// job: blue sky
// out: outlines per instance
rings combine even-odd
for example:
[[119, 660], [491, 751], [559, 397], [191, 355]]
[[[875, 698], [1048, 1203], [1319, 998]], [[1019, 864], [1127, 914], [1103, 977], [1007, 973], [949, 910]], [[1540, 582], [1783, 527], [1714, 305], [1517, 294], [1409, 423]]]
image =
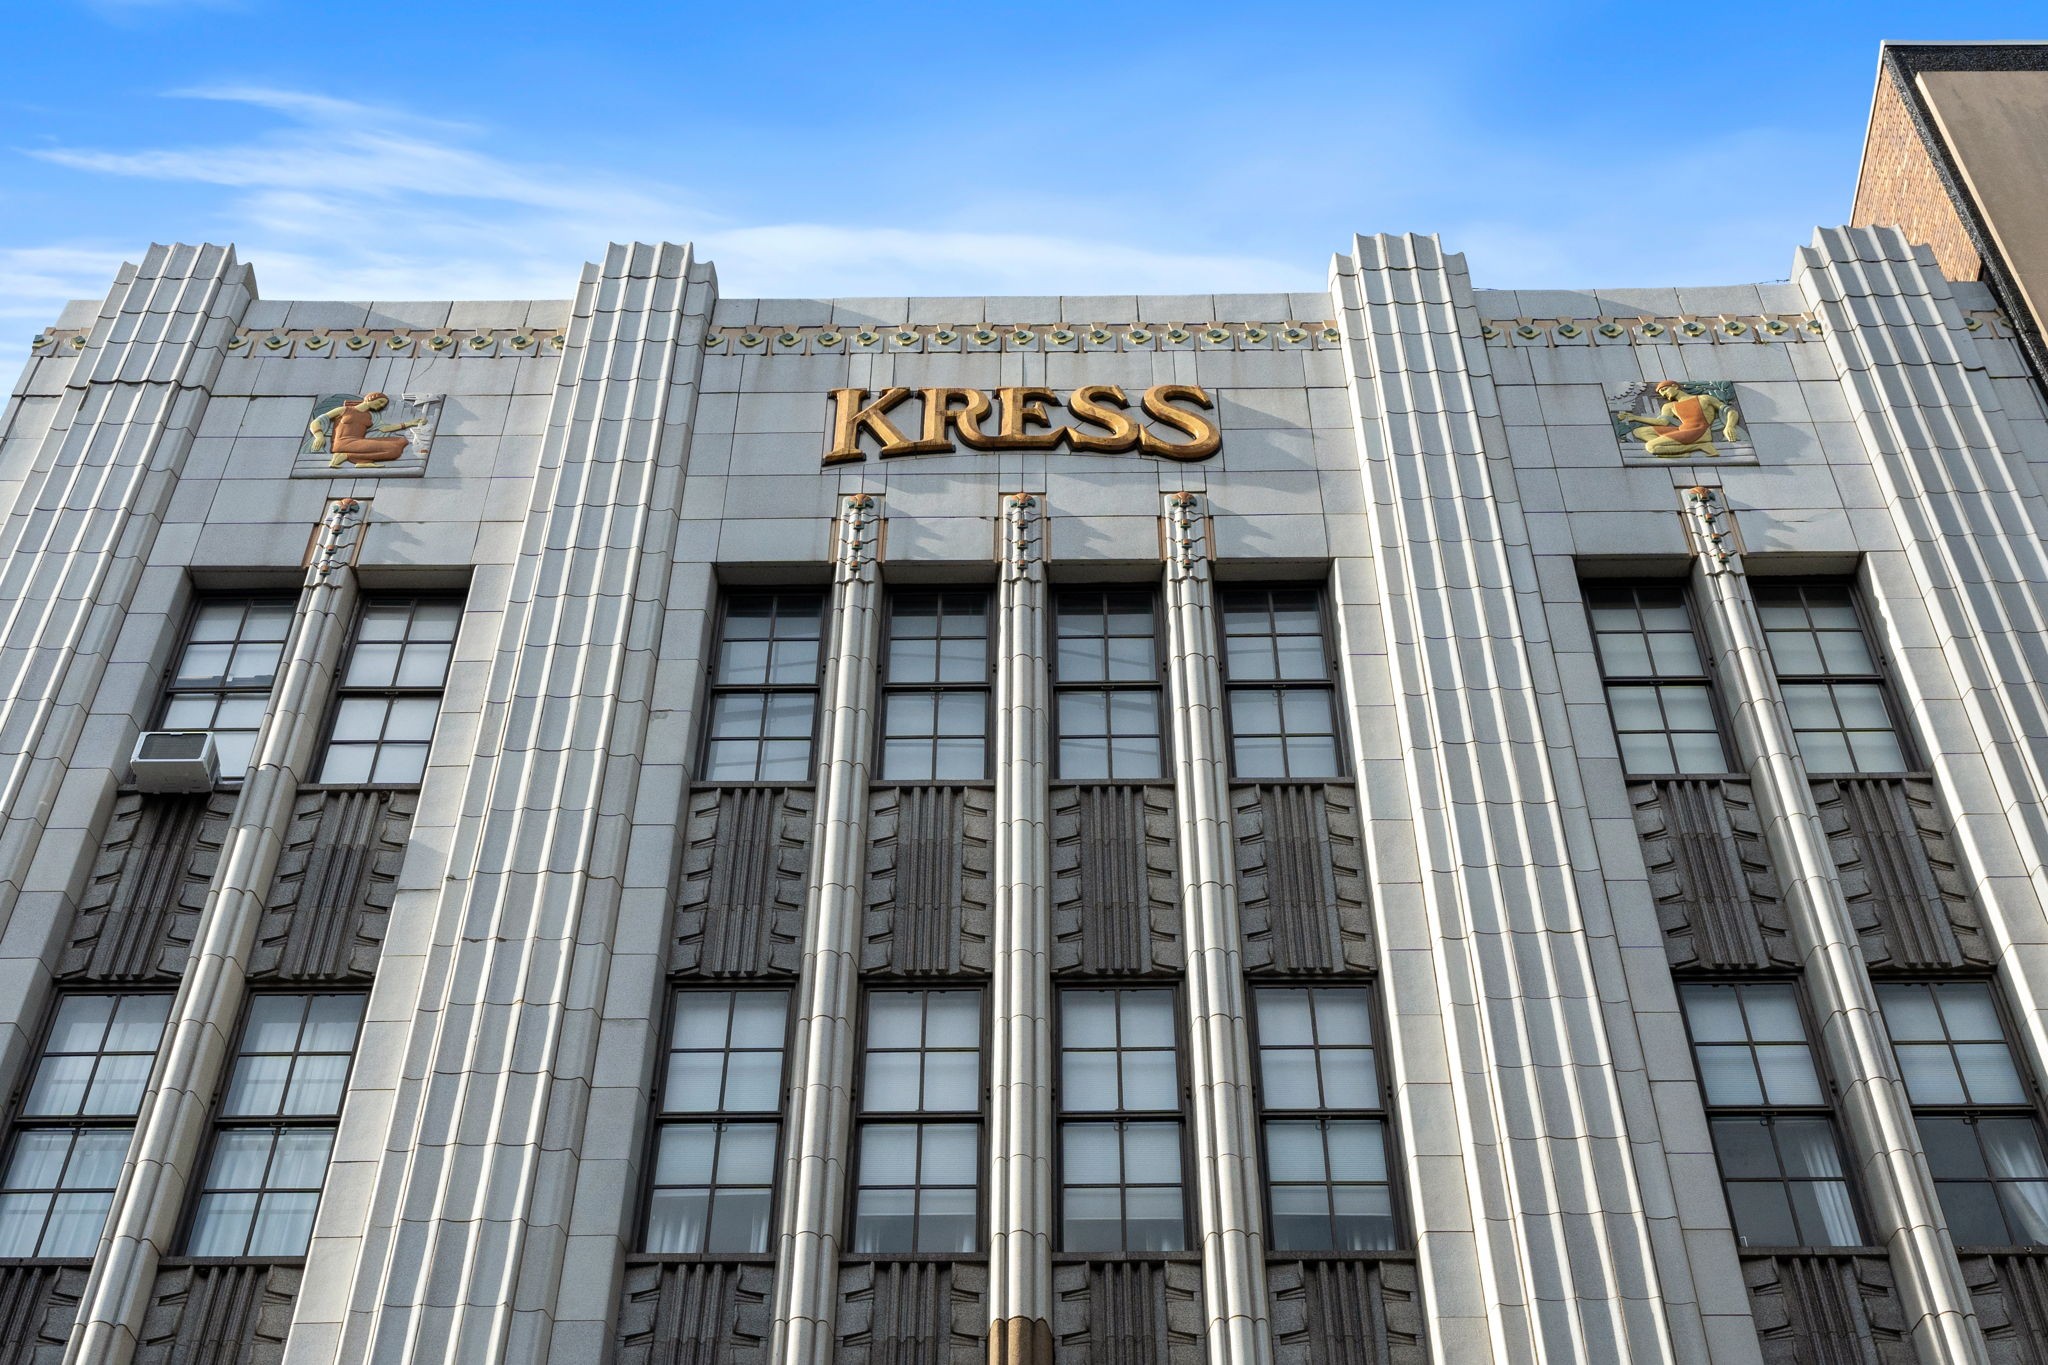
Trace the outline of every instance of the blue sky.
[[71, 297], [102, 295], [115, 267], [156, 240], [236, 241], [268, 297], [566, 297], [581, 263], [623, 237], [695, 239], [731, 295], [948, 294], [1316, 289], [1351, 232], [1434, 231], [1467, 256], [1482, 287], [1716, 283], [1780, 278], [1815, 223], [1846, 220], [1880, 40], [2048, 37], [2048, 6], [2008, 3], [1650, 6], [1563, 4], [932, 4], [383, 3], [246, 0], [42, 0], [9, 8], [0, 78], [0, 367]]

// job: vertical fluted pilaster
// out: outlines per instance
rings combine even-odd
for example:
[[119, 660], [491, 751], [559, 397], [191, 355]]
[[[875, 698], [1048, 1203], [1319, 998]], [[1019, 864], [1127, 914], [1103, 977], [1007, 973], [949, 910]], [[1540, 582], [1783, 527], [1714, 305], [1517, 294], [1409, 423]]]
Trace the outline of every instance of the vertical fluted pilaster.
[[1851, 1163], [1859, 1173], [1874, 1226], [1866, 1230], [1886, 1244], [1922, 1365], [1989, 1359], [1920, 1146], [1908, 1097], [1899, 1076], [1831, 850], [1801, 757], [1719, 491], [1698, 487], [1683, 493], [1688, 528], [1695, 552], [1694, 591], [1733, 725], [1738, 761], [1748, 774], [1783, 887], [1784, 906], [1801, 957], [1801, 981], [1834, 1072]]
[[993, 862], [995, 889], [992, 942], [990, 1197], [990, 1365], [1051, 1365], [1052, 1119], [1049, 839], [1049, 679], [1044, 648], [1047, 607], [1041, 499], [1025, 492], [1004, 498], [994, 762], [996, 778]]
[[1183, 492], [1166, 495], [1166, 622], [1187, 968], [1188, 1055], [1209, 1361], [1214, 1365], [1266, 1365], [1272, 1354], [1244, 980], [1213, 586], [1207, 521], [1198, 494]]
[[138, 1116], [136, 1131], [64, 1359], [68, 1365], [122, 1365], [134, 1355], [160, 1257], [170, 1251], [187, 1188], [195, 1178], [211, 1104], [221, 1084], [233, 1030], [245, 996], [248, 958], [264, 908], [301, 781], [311, 761], [356, 596], [352, 563], [362, 532], [362, 506], [351, 498], [332, 502], [316, 541], [281, 667], [195, 932], [192, 952], [172, 1008], [160, 1061]]
[[878, 566], [881, 521], [877, 497], [862, 493], [843, 497], [835, 540], [835, 576], [821, 734], [817, 811], [793, 1047], [794, 1067], [783, 1175], [771, 1365], [830, 1365], [834, 1358], [838, 1255], [848, 1176], [845, 1159], [850, 1137], [857, 994], [866, 860], [866, 817], [872, 761], [881, 606]]

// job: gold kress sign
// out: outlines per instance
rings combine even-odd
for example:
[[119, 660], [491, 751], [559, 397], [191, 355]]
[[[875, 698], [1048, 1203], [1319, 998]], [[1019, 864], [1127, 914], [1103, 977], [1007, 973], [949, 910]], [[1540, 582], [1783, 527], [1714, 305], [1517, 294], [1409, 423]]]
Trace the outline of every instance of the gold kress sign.
[[[822, 460], [826, 464], [863, 460], [862, 433], [878, 442], [881, 457], [951, 452], [959, 445], [981, 451], [1066, 449], [1091, 454], [1139, 453], [1180, 460], [1206, 459], [1220, 449], [1220, 431], [1201, 411], [1215, 406], [1202, 387], [1169, 383], [1145, 389], [1138, 405], [1157, 425], [1185, 434], [1186, 440], [1170, 440], [1137, 421], [1125, 391], [1116, 385], [1090, 385], [1075, 389], [1063, 400], [1052, 388], [1007, 386], [990, 393], [977, 389], [892, 387], [878, 393], [852, 388], [832, 391], [834, 413], [832, 443]], [[912, 438], [890, 418], [916, 392], [922, 399], [920, 436]], [[1049, 408], [1063, 405], [1071, 423], [1056, 423]]]

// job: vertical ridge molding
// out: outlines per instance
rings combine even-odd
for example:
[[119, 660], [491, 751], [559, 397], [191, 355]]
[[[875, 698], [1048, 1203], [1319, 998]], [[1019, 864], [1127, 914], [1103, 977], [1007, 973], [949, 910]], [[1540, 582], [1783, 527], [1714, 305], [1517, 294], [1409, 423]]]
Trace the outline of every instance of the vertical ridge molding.
[[1785, 911], [1800, 954], [1800, 985], [1817, 1020], [1834, 1077], [1850, 1155], [1870, 1205], [1870, 1234], [1881, 1237], [1894, 1266], [1900, 1300], [1922, 1365], [1952, 1362], [1981, 1365], [1988, 1359], [1920, 1145], [1910, 1105], [1886, 1033], [1831, 848], [1797, 744], [1740, 557], [1716, 547], [1711, 538], [1727, 516], [1714, 489], [1696, 488], [1684, 493], [1687, 528], [1696, 547], [1693, 590], [1731, 717], [1738, 760], [1748, 773], [1783, 886]]
[[1042, 499], [1019, 492], [1003, 498], [996, 719], [993, 878], [995, 885], [991, 943], [989, 1365], [1052, 1365], [1052, 1115], [1050, 862], [1049, 679], [1044, 649], [1047, 596]]
[[1901, 546], [1898, 555], [1866, 558], [1866, 574], [1907, 701], [1917, 717], [1960, 858], [2039, 1076], [2048, 1065], [2048, 813], [2048, 503], [2016, 441], [1947, 284], [1928, 256], [1892, 227], [1823, 229], [1795, 257], [1792, 279], [1815, 314]]
[[[0, 935], [23, 946], [0, 979], [0, 1089], [12, 1088], [50, 984], [40, 948], [63, 931], [71, 908], [71, 874], [99, 835], [113, 791], [113, 775], [72, 780], [98, 783], [86, 829], [65, 827], [61, 835], [81, 843], [76, 857], [51, 857], [44, 839], [59, 836], [57, 800], [137, 587], [232, 335], [256, 290], [253, 274], [228, 246], [157, 245], [138, 264], [123, 265], [100, 310], [24, 483], [0, 531]], [[12, 921], [25, 898], [35, 922], [18, 926]], [[93, 760], [117, 768], [127, 755], [107, 754]], [[31, 865], [52, 869], [48, 879], [31, 880]]]
[[773, 1365], [834, 1365], [839, 1288], [839, 1247], [845, 1201], [855, 1053], [855, 1019], [864, 916], [868, 796], [872, 765], [882, 593], [878, 568], [882, 519], [877, 496], [858, 493], [841, 497], [834, 542], [834, 584], [824, 709], [819, 740], [821, 763], [792, 1053], [794, 1062], [782, 1179], [773, 1326], [767, 1360]]
[[242, 786], [195, 931], [190, 958], [172, 1004], [162, 1050], [144, 1099], [65, 1358], [66, 1365], [127, 1365], [140, 1341], [161, 1258], [171, 1245], [189, 1181], [195, 1178], [211, 1104], [221, 1084], [235, 1024], [245, 996], [250, 953], [264, 912], [302, 776], [311, 760], [357, 593], [350, 563], [362, 535], [362, 506], [351, 498], [334, 501], [320, 530], [274, 688], [255, 741], [254, 762]]
[[[379, 1142], [355, 1131], [345, 1114], [335, 1151], [348, 1164], [349, 1197], [322, 1203], [288, 1360], [366, 1365], [495, 1365], [546, 1360], [558, 1331], [607, 1334], [618, 1299], [626, 1154], [589, 1152], [594, 1056], [623, 894], [669, 895], [676, 820], [671, 811], [658, 844], [634, 823], [682, 474], [713, 282], [685, 244], [615, 244], [583, 272], [541, 452], [540, 473], [498, 640], [460, 817], [419, 956], [385, 961], [369, 1014], [398, 1021], [404, 1047], [358, 1066], [389, 1067], [388, 1111], [373, 1104], [366, 1121], [385, 1126]], [[607, 1210], [571, 1228], [579, 1181], [608, 1183]], [[347, 1282], [346, 1294], [321, 1282], [328, 1267]]]
[[[1435, 1314], [1467, 1324], [1455, 1346], [1488, 1350], [1494, 1362], [1676, 1361], [1675, 1331], [1696, 1342], [1704, 1334], [1661, 1141], [1652, 1122], [1631, 1132], [1616, 1049], [1639, 1046], [1632, 1034], [1609, 1036], [1607, 995], [1627, 999], [1611, 922], [1575, 879], [1561, 783], [1576, 781], [1555, 763], [1528, 642], [1546, 637], [1518, 600], [1516, 565], [1534, 579], [1512, 489], [1500, 486], [1481, 428], [1494, 415], [1463, 262], [1426, 237], [1361, 237], [1335, 267], [1390, 661], [1399, 741], [1421, 864], [1421, 901], [1451, 1055], [1451, 1116], [1474, 1215], [1469, 1233], [1442, 1215], [1418, 1237], [1418, 1257]], [[1441, 1206], [1442, 1192], [1423, 1191], [1421, 1207]]]
[[1169, 684], [1185, 937], [1189, 1080], [1195, 1100], [1192, 1120], [1209, 1365], [1271, 1365], [1273, 1352], [1262, 1221], [1262, 1179], [1257, 1156], [1240, 920], [1208, 524], [1202, 499], [1192, 492], [1167, 493], [1163, 499]]

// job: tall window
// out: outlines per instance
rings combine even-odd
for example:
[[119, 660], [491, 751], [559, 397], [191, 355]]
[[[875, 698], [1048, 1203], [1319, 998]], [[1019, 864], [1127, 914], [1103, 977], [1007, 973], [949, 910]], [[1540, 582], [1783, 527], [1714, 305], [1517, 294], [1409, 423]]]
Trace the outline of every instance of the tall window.
[[1177, 1066], [1175, 1012], [1171, 988], [1070, 989], [1060, 992], [1061, 1104], [1061, 1248], [1069, 1252], [1186, 1250], [1187, 1240], [1182, 1178], [1181, 1086]]
[[1231, 588], [1221, 593], [1225, 674], [1234, 774], [1239, 779], [1320, 779], [1343, 775], [1333, 669], [1322, 613], [1320, 591], [1314, 588]]
[[712, 672], [711, 706], [701, 781], [716, 783], [810, 781], [821, 669], [822, 596], [817, 592], [738, 593], [726, 598]]
[[977, 1249], [981, 1129], [981, 992], [976, 989], [891, 989], [871, 991], [867, 998], [866, 1054], [859, 1097], [861, 1115], [854, 1211], [853, 1251], [874, 1253], [965, 1253]]
[[1632, 776], [1721, 773], [1729, 772], [1729, 761], [1717, 723], [1707, 671], [1682, 586], [1675, 584], [1621, 585], [1587, 585], [1585, 592], [1611, 714], [1625, 771]]
[[887, 782], [978, 781], [987, 777], [987, 741], [990, 709], [989, 594], [978, 591], [901, 591], [890, 594], [883, 680], [880, 780]]
[[1275, 986], [1255, 990], [1256, 1029], [1273, 1247], [1279, 1250], [1378, 1250], [1398, 1246], [1387, 1155], [1385, 1098], [1377, 1065], [1371, 993], [1367, 986]]
[[462, 602], [443, 598], [376, 598], [364, 602], [343, 668], [330, 736], [318, 780], [326, 785], [418, 784], [423, 776], [462, 610]]
[[1053, 668], [1058, 739], [1056, 777], [1069, 780], [1108, 779], [1122, 781], [1156, 780], [1164, 775], [1162, 744], [1162, 686], [1153, 593], [1148, 590], [1067, 589], [1056, 593], [1054, 610], [1056, 641]]
[[1802, 759], [1810, 773], [1895, 773], [1910, 767], [1896, 725], [1890, 713], [1879, 665], [1865, 635], [1850, 588], [1845, 585], [1758, 585], [1755, 599]]
[[648, 1251], [692, 1253], [766, 1253], [769, 1245], [783, 1089], [788, 996], [785, 990], [690, 990], [674, 996], [667, 1066], [660, 1090], [660, 1114], [646, 1237]]
[[1864, 1243], [1837, 1137], [1832, 1108], [1813, 1055], [1792, 982], [1682, 983], [1681, 994], [1706, 1103], [1711, 1132], [1737, 1237], [1745, 1246], [1852, 1246]]
[[222, 779], [240, 781], [252, 763], [254, 741], [274, 684], [294, 612], [294, 601], [287, 596], [206, 598], [196, 605], [171, 676], [158, 725], [162, 729], [213, 732]]
[[1958, 1245], [1978, 1247], [2048, 1244], [2048, 1164], [2030, 1095], [2005, 1036], [1989, 982], [1880, 983], [1876, 990], [1950, 1232]]
[[219, 1113], [213, 1145], [187, 1239], [187, 1254], [198, 1256], [294, 1257], [305, 1254], [328, 1164], [365, 1004], [362, 994], [252, 995]]
[[163, 1034], [172, 996], [163, 994], [67, 995], [59, 999], [50, 1031], [19, 1110], [4, 1168], [0, 1168], [0, 1257], [90, 1258], [95, 1252], [133, 1132], [134, 1122]]

